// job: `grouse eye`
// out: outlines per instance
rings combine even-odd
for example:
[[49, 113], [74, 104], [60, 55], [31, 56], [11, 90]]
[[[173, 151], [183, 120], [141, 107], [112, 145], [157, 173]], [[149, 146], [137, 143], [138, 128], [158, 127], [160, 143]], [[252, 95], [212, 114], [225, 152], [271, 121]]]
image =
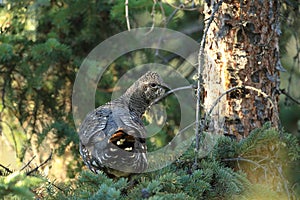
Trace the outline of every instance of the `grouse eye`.
[[151, 83], [150, 86], [152, 87], [156, 87], [158, 85], [155, 83]]

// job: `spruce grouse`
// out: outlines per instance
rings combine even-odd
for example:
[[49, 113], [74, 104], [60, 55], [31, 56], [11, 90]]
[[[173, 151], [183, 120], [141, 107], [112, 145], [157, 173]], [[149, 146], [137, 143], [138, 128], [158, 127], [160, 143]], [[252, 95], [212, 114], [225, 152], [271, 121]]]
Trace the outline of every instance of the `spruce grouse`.
[[120, 97], [97, 108], [88, 114], [80, 127], [79, 133], [80, 143], [80, 153], [85, 163], [93, 173], [98, 173], [100, 169], [112, 177], [128, 176], [133, 173], [140, 173], [146, 170], [147, 166], [146, 150], [146, 145], [145, 141], [146, 133], [142, 120], [142, 116], [146, 110], [154, 100], [162, 96], [167, 88], [161, 77], [155, 72], [149, 71], [141, 77]]

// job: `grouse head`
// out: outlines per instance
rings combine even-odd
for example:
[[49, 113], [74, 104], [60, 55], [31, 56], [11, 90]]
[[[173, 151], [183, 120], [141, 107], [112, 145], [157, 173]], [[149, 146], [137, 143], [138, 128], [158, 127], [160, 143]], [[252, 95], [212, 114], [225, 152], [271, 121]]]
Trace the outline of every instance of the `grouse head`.
[[153, 101], [163, 95], [168, 88], [168, 87], [163, 81], [161, 77], [160, 77], [158, 73], [150, 71], [149, 71], [141, 77], [127, 90], [125, 94], [129, 99], [129, 105], [135, 105], [129, 107], [137, 107], [145, 110]]
[[144, 93], [145, 99], [149, 102], [151, 102], [164, 94], [166, 89], [168, 89], [168, 88], [159, 75], [155, 72], [153, 72], [149, 71], [137, 81], [139, 85], [139, 89]]

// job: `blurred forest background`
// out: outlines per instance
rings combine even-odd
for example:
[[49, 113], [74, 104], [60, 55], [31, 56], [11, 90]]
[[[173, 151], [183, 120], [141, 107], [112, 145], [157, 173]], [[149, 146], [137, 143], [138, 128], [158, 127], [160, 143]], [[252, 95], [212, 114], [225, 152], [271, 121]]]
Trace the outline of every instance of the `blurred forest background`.
[[[203, 161], [203, 169], [188, 179], [184, 173], [174, 176], [175, 167], [182, 169], [189, 166], [188, 161], [191, 157], [187, 156], [173, 166], [160, 172], [161, 177], [155, 182], [151, 178], [155, 179], [153, 174], [147, 178], [139, 177], [137, 182], [141, 184], [134, 188], [124, 178], [113, 182], [103, 175], [95, 176], [87, 172], [80, 173], [85, 168], [78, 152], [78, 137], [72, 117], [72, 88], [80, 65], [91, 50], [104, 40], [127, 29], [124, 0], [21, 0], [3, 0], [0, 5], [0, 162], [1, 166], [0, 181], [0, 188], [12, 188], [11, 195], [16, 194], [45, 197], [49, 194], [54, 198], [66, 198], [67, 194], [77, 195], [83, 198], [96, 193], [95, 199], [100, 199], [101, 195], [109, 193], [112, 199], [126, 195], [136, 198], [147, 198], [164, 190], [166, 194], [177, 193], [177, 199], [192, 197], [195, 190], [204, 198], [215, 198], [224, 193], [237, 195], [241, 193], [242, 180], [231, 185], [227, 183], [228, 179], [235, 181], [242, 178], [233, 171], [216, 161], [211, 162]], [[300, 5], [298, 0], [281, 0], [281, 26], [282, 34], [280, 40], [281, 62], [286, 71], [281, 74], [281, 86], [293, 99], [282, 95], [280, 99], [280, 117], [285, 131], [291, 133], [293, 137], [300, 139], [300, 89]], [[171, 0], [166, 1], [150, 0], [128, 0], [129, 16], [131, 28], [146, 27], [164, 27], [182, 32], [200, 42], [204, 26], [203, 11], [204, 2]], [[149, 50], [150, 49], [132, 52], [121, 57], [109, 66], [99, 83], [96, 95], [96, 106], [101, 105], [110, 100], [115, 84], [124, 73], [138, 65], [153, 62], [171, 65], [193, 84], [196, 71], [185, 66], [181, 58], [168, 52]], [[172, 139], [178, 126], [178, 101], [171, 96], [166, 103], [169, 123], [155, 138], [148, 141], [148, 148], [153, 149], [162, 147]], [[291, 191], [290, 197], [300, 195], [300, 180], [299, 161], [295, 161], [293, 170], [288, 174]], [[96, 185], [93, 191], [79, 194], [69, 188], [78, 188], [74, 180], [79, 178], [82, 189], [90, 188], [83, 183], [87, 181]], [[296, 149], [292, 156], [299, 157], [297, 150], [299, 144], [293, 139], [294, 144], [286, 142]], [[28, 173], [19, 173], [8, 180], [7, 176], [18, 170]], [[225, 179], [216, 181], [213, 177], [223, 173]], [[199, 184], [184, 190], [186, 183]], [[19, 188], [14, 188], [18, 181], [22, 183]], [[221, 188], [219, 192], [213, 189], [216, 185]], [[0, 196], [9, 194], [3, 190]], [[216, 149], [221, 152], [229, 149]], [[209, 168], [217, 171], [204, 171]], [[225, 183], [231, 186], [224, 189]], [[176, 183], [181, 184], [178, 190]], [[175, 185], [167, 185], [168, 181]], [[229, 141], [224, 139], [223, 144]], [[27, 189], [33, 187], [40, 189]]]

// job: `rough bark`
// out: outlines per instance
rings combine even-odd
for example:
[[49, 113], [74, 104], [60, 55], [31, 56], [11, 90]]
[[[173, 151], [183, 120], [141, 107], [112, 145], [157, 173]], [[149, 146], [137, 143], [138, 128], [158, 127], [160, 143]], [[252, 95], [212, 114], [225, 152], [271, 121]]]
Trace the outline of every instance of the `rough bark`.
[[[203, 71], [204, 97], [204, 110], [207, 111], [212, 107], [215, 100], [223, 93], [230, 88], [238, 86], [250, 86], [258, 89], [267, 94], [274, 103], [273, 105], [268, 99], [254, 90], [244, 89], [234, 90], [223, 97], [214, 109], [210, 118], [209, 131], [216, 132], [220, 134], [233, 134], [239, 139], [246, 137], [250, 131], [261, 126], [267, 121], [271, 121], [274, 126], [278, 126], [278, 97], [277, 90], [279, 86], [279, 71], [276, 69], [280, 67], [278, 40], [280, 32], [279, 23], [279, 9], [280, 5], [278, 0], [245, 0], [243, 1], [224, 1], [215, 15], [214, 21], [211, 23], [206, 40], [205, 49], [205, 56], [206, 60], [205, 67]], [[209, 18], [213, 8], [213, 4], [207, 4], [205, 8], [205, 17]]]

